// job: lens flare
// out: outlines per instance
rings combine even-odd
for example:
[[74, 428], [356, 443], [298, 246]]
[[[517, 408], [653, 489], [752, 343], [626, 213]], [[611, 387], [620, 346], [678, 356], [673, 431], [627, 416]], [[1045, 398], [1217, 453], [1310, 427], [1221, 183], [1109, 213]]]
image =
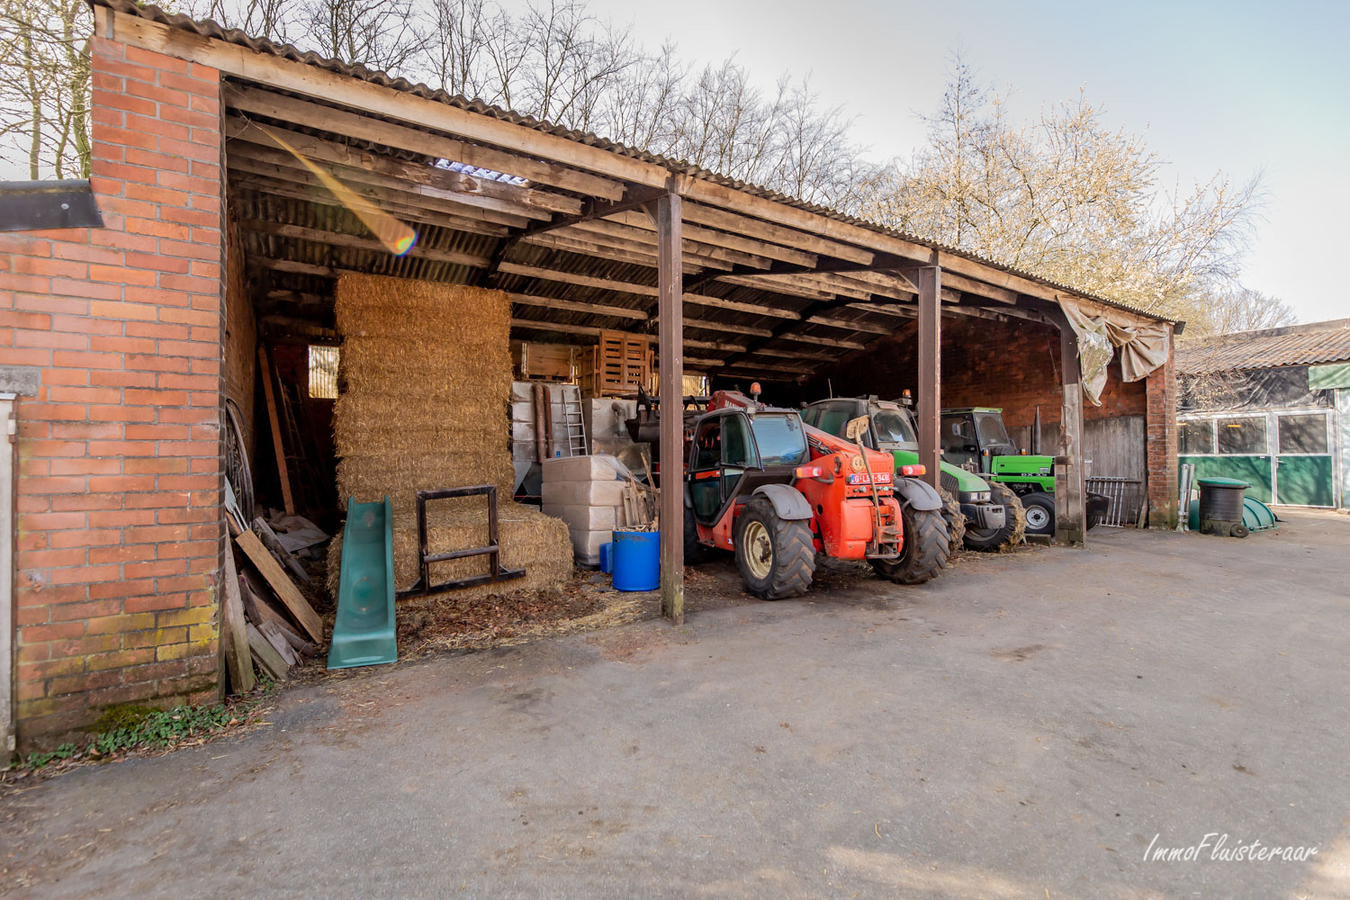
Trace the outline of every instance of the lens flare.
[[416, 244], [418, 235], [411, 227], [391, 216], [349, 188], [336, 178], [316, 165], [282, 138], [261, 124], [253, 123], [264, 133], [294, 157], [322, 183], [340, 203], [357, 215], [375, 237], [389, 252], [401, 257], [409, 253]]

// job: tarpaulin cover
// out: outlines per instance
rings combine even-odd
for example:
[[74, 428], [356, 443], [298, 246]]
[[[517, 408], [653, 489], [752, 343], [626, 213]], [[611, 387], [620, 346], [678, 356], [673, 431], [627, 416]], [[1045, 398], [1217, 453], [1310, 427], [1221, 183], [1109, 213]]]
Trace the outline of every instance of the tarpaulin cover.
[[1350, 363], [1310, 366], [1308, 370], [1308, 386], [1310, 390], [1325, 389], [1350, 389]]
[[1090, 306], [1061, 296], [1058, 300], [1077, 336], [1084, 394], [1093, 405], [1101, 406], [1100, 397], [1107, 379], [1107, 368], [1116, 347], [1120, 348], [1122, 375], [1126, 383], [1141, 380], [1168, 360], [1170, 329], [1166, 323], [1143, 324], [1129, 314], [1106, 307]]

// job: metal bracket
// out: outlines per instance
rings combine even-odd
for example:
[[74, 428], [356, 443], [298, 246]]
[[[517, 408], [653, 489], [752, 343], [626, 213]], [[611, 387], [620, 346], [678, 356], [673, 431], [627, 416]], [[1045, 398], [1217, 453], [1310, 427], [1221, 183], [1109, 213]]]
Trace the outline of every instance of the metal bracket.
[[[420, 572], [420, 576], [413, 586], [396, 594], [396, 600], [482, 585], [524, 577], [526, 572], [524, 568], [508, 570], [500, 567], [499, 559], [497, 487], [489, 484], [451, 489], [418, 491], [416, 495]], [[428, 553], [428, 530], [426, 514], [427, 501], [466, 497], [486, 494], [488, 505], [488, 542], [486, 546], [433, 554]], [[435, 563], [480, 555], [489, 556], [489, 573], [449, 581], [435, 585], [430, 585], [430, 566]]]

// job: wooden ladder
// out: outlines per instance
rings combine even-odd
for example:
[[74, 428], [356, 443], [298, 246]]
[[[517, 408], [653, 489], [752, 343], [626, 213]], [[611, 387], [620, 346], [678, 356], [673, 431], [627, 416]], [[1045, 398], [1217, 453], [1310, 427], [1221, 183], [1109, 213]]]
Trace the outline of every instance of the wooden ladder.
[[561, 400], [567, 437], [566, 442], [568, 456], [587, 456], [587, 442], [585, 433], [582, 402], [580, 388], [575, 385], [562, 385], [561, 390]]

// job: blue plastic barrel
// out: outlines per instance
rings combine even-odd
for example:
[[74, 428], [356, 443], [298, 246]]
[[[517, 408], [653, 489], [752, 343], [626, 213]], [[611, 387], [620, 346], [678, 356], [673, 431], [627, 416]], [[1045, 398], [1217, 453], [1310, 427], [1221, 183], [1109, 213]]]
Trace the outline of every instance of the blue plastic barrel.
[[601, 573], [610, 574], [613, 570], [613, 551], [614, 545], [611, 541], [601, 545], [599, 553], [600, 569]]
[[613, 536], [613, 548], [612, 563], [613, 573], [612, 584], [615, 589], [621, 591], [653, 591], [659, 586], [659, 532], [614, 531]]

